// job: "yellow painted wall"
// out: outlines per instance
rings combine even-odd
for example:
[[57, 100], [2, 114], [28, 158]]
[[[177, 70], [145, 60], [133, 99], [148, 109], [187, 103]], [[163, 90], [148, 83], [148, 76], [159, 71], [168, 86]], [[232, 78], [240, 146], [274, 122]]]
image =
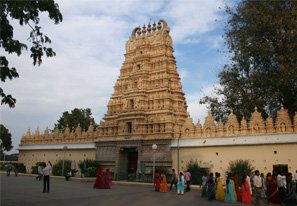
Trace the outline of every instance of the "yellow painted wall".
[[[26, 165], [27, 173], [31, 173], [31, 167], [36, 165], [35, 164], [38, 162], [43, 162], [51, 161], [53, 165], [54, 164], [58, 162], [59, 160], [63, 160], [64, 156], [64, 151], [62, 150], [51, 150], [47, 149], [49, 150], [20, 150], [19, 155], [19, 159], [18, 161], [23, 163]], [[78, 164], [80, 160], [88, 159], [92, 159], [95, 160], [95, 149], [67, 149], [65, 153], [65, 160], [75, 160], [77, 164]]]
[[[288, 164], [289, 172], [294, 172], [297, 168], [297, 143], [294, 144], [266, 145], [237, 146], [204, 147], [186, 148], [180, 148], [179, 157], [180, 155], [180, 170], [183, 171], [187, 168], [186, 165], [191, 160], [197, 160], [199, 165], [211, 165], [210, 172], [219, 172], [222, 174], [224, 174], [229, 165], [230, 160], [249, 159], [254, 167], [265, 174], [272, 171], [273, 165], [278, 164]], [[173, 148], [172, 151], [173, 168], [177, 168], [177, 148]], [[278, 151], [275, 155], [274, 151]]]

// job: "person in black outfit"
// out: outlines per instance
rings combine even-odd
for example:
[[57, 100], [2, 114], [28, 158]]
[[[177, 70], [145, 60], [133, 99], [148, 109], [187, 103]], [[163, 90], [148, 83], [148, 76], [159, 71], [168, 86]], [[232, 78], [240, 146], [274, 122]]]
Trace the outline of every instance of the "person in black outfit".
[[51, 162], [49, 161], [48, 163], [50, 164], [46, 165], [46, 163], [43, 163], [43, 168], [42, 170], [44, 179], [43, 177], [43, 193], [48, 192], [49, 192], [50, 188], [49, 190], [50, 186], [50, 174], [52, 166]]

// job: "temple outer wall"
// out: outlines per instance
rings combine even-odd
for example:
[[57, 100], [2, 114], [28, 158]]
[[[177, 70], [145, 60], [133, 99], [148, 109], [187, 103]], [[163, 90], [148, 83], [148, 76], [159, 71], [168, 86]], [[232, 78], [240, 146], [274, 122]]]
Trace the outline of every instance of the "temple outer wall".
[[[95, 160], [95, 156], [96, 152], [95, 148], [94, 143], [91, 143], [86, 145], [71, 144], [55, 145], [34, 145], [20, 146], [19, 151], [19, 157], [18, 162], [24, 163], [27, 169], [27, 173], [31, 173], [31, 167], [36, 165], [37, 162], [46, 162], [51, 161], [53, 165], [59, 161], [64, 159], [65, 154], [65, 160], [71, 160], [71, 161], [75, 160], [77, 169], [79, 170], [78, 175], [80, 172], [78, 165], [79, 161], [82, 161], [86, 159], [90, 159]], [[67, 149], [62, 149], [67, 145]]]
[[[247, 159], [251, 161], [252, 166], [265, 174], [273, 171], [273, 165], [283, 164], [288, 165], [289, 172], [294, 172], [297, 168], [297, 158], [293, 158], [297, 156], [297, 137], [296, 133], [291, 135], [260, 136], [250, 137], [252, 136], [244, 137], [222, 138], [215, 138], [183, 139], [179, 139], [179, 149], [180, 171], [185, 171], [189, 162], [197, 160], [199, 166], [209, 169], [210, 172], [219, 172], [224, 176], [230, 161], [242, 159], [245, 160]], [[178, 141], [174, 140], [172, 143], [172, 152], [173, 168], [178, 168]], [[209, 145], [202, 145], [207, 143]], [[270, 139], [270, 141], [266, 139]]]

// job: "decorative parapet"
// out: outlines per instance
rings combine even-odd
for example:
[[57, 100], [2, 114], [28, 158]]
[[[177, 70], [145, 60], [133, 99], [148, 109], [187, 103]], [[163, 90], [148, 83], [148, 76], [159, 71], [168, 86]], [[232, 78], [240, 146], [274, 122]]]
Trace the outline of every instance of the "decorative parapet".
[[[248, 122], [243, 118], [239, 123], [236, 117], [232, 111], [227, 120], [225, 124], [220, 120], [216, 125], [214, 119], [210, 113], [207, 114], [209, 115], [205, 118], [205, 122], [202, 128], [199, 122], [192, 129], [192, 127], [189, 121], [182, 127], [181, 138], [206, 137], [219, 137], [242, 136], [250, 136], [272, 134], [280, 134], [297, 133], [297, 113], [295, 113], [293, 124], [290, 118], [287, 110], [282, 107], [277, 113], [276, 121], [274, 122], [270, 116], [265, 121], [259, 112], [258, 112], [256, 107], [254, 112], [252, 113], [250, 121]], [[188, 131], [192, 131], [194, 128], [194, 134], [186, 132]]]
[[81, 131], [81, 129], [80, 125], [78, 125], [74, 132], [70, 132], [69, 128], [68, 127], [62, 132], [57, 129], [51, 131], [50, 132], [48, 128], [46, 128], [43, 134], [40, 134], [39, 128], [37, 128], [34, 134], [31, 134], [30, 127], [28, 130], [26, 134], [22, 136], [21, 141], [21, 145], [36, 144], [59, 144], [64, 143], [62, 144], [71, 143], [86, 143], [93, 142], [94, 140], [97, 136], [97, 131], [94, 131], [93, 125], [90, 125], [87, 131]]

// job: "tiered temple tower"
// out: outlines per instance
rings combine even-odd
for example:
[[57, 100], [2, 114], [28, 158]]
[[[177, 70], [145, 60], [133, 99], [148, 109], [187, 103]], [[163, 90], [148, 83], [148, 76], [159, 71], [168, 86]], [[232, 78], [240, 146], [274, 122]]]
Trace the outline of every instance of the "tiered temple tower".
[[187, 108], [184, 94], [182, 90], [180, 78], [177, 72], [176, 62], [173, 53], [172, 39], [169, 34], [170, 29], [164, 19], [156, 23], [146, 25], [133, 29], [130, 39], [126, 42], [126, 49], [125, 60], [120, 71], [120, 75], [115, 84], [113, 93], [108, 103], [108, 110], [103, 119], [99, 125], [96, 140], [96, 158], [104, 167], [110, 167], [118, 179], [126, 178], [127, 174], [136, 172], [143, 173], [151, 172], [152, 164], [152, 144], [158, 144], [158, 155], [156, 158], [156, 165], [171, 167], [171, 152], [170, 148], [171, 140], [181, 134], [181, 129], [187, 118]]
[[165, 138], [169, 139], [173, 138], [176, 132], [184, 123], [187, 116], [186, 107], [186, 103], [179, 75], [177, 71], [175, 59], [173, 55], [173, 51], [172, 40], [169, 34], [170, 29], [165, 21], [161, 20], [156, 24], [141, 27], [137, 27], [133, 30], [130, 38], [126, 44], [126, 49], [125, 60], [121, 69], [119, 78], [117, 80], [114, 87], [114, 92], [108, 103], [108, 110], [99, 126], [99, 139], [111, 138], [112, 139], [140, 139], [144, 140]]

